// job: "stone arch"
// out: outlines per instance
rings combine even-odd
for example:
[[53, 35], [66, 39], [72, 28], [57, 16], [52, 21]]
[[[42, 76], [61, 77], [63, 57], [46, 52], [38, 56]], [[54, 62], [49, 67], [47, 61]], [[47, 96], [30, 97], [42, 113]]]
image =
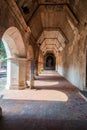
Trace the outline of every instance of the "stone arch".
[[7, 56], [7, 58], [20, 57], [26, 57], [26, 52], [23, 40], [21, 34], [17, 28], [15, 27], [12, 27], [8, 28], [5, 32], [2, 37], [2, 40], [4, 44], [6, 50]]
[[24, 89], [26, 86], [25, 82], [26, 78], [25, 80], [26, 74], [25, 76], [26, 72], [26, 52], [24, 43], [20, 32], [16, 27], [12, 26], [13, 27], [9, 27], [4, 33], [2, 37], [2, 40], [6, 50], [7, 58], [7, 83], [6, 88], [9, 89]]
[[49, 53], [45, 55], [45, 62], [44, 66], [45, 70], [55, 70], [55, 58], [54, 54], [50, 53]]

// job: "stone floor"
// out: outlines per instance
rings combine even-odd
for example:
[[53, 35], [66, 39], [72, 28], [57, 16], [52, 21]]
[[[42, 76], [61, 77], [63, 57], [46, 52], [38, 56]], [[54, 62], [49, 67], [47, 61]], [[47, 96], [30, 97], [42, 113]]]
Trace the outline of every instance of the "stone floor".
[[30, 89], [22, 90], [4, 90], [0, 92], [1, 97], [0, 101], [0, 105], [2, 108], [3, 112], [3, 116], [1, 120], [0, 121], [0, 130], [19, 130], [17, 129], [24, 130], [87, 130], [87, 102], [79, 95], [79, 91], [76, 87], [71, 84], [61, 76], [55, 72], [53, 71], [44, 71], [43, 73], [39, 75], [37, 80], [35, 80], [35, 89], [31, 90]]

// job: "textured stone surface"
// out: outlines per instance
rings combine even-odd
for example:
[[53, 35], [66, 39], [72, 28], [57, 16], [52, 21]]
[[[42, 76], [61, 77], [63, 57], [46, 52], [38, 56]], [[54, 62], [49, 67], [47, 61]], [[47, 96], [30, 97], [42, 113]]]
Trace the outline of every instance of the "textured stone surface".
[[78, 130], [76, 129], [84, 130], [82, 129], [86, 130], [87, 128], [87, 102], [85, 102], [83, 98], [78, 94], [79, 90], [62, 77], [56, 73], [52, 71], [46, 71], [44, 72], [38, 76], [39, 80], [36, 80], [35, 83], [35, 89], [33, 90], [24, 90], [20, 91], [16, 90], [2, 91], [3, 96], [4, 95], [0, 103], [3, 110], [3, 117], [1, 121], [0, 122], [0, 130], [4, 129], [5, 130], [9, 129], [10, 130], [14, 130], [18, 129], [25, 130], [23, 129], [29, 130], [27, 129], [34, 130], [59, 130], [59, 129], [64, 130], [70, 129], [71, 130]]
[[59, 63], [58, 61], [59, 65], [59, 73], [60, 73], [73, 83], [75, 85], [79, 88], [83, 90], [83, 89], [87, 89], [86, 86], [86, 60], [87, 60], [86, 57], [86, 44], [87, 42], [86, 37], [86, 33], [84, 28], [83, 30], [81, 30], [80, 34], [78, 29], [75, 33], [75, 35], [73, 41], [73, 45], [72, 43], [69, 47], [68, 44], [65, 49], [59, 54]]
[[[45, 54], [49, 53], [49, 52], [54, 54], [55, 55], [56, 63], [56, 67], [55, 65], [56, 70], [60, 73], [71, 82], [75, 85], [82, 90], [87, 89], [86, 84], [86, 80], [87, 76], [86, 71], [86, 64], [87, 64], [86, 60], [86, 56], [87, 33], [87, 0], [51, 0], [37, 0], [39, 1], [29, 0], [9, 0], [0, 0], [0, 39], [1, 41], [3, 35], [6, 31], [8, 29], [11, 27], [15, 27], [20, 31], [24, 44], [20, 44], [22, 43], [20, 39], [18, 39], [18, 44], [16, 40], [17, 47], [15, 51], [14, 47], [10, 50], [13, 52], [17, 52], [17, 51], [21, 53], [21, 58], [26, 58], [29, 60], [31, 60], [27, 58], [31, 58], [31, 51], [32, 53], [32, 57], [35, 62], [35, 74], [37, 73], [37, 69], [40, 73], [40, 69], [44, 64], [44, 59], [43, 55], [41, 59], [37, 57], [40, 57], [40, 51], [42, 50], [42, 54], [44, 54], [43, 50], [45, 50]], [[59, 112], [54, 106], [56, 105], [54, 104], [49, 104], [53, 102], [48, 102], [48, 105], [46, 110], [49, 109], [49, 113], [45, 113], [44, 110], [43, 102], [37, 102], [41, 108], [43, 107], [43, 113], [42, 114], [42, 109], [40, 111], [37, 110], [40, 109], [36, 104], [36, 109], [32, 108], [31, 113], [28, 113], [29, 117], [31, 117], [31, 114], [33, 109], [34, 109], [36, 118], [39, 115], [42, 117], [45, 117], [45, 121], [44, 119], [36, 120], [35, 118], [31, 120], [27, 119], [24, 115], [24, 121], [21, 117], [20, 111], [25, 113], [25, 116], [29, 108], [31, 104], [31, 106], [35, 107], [35, 104], [31, 101], [28, 106], [27, 102], [22, 100], [23, 106], [22, 105], [23, 110], [18, 111], [21, 106], [16, 106], [20, 102], [21, 104], [21, 101], [17, 101], [11, 100], [12, 104], [10, 104], [10, 101], [5, 99], [2, 103], [2, 106], [6, 105], [8, 106], [4, 107], [3, 108], [3, 114], [5, 109], [9, 111], [9, 117], [7, 114], [5, 118], [3, 118], [2, 123], [0, 126], [5, 127], [3, 128], [8, 127], [8, 129], [12, 129], [10, 127], [9, 120], [12, 120], [13, 128], [14, 129], [15, 129], [15, 125], [17, 122], [17, 128], [18, 126], [23, 127], [20, 125], [24, 122], [26, 122], [23, 128], [26, 129], [30, 126], [30, 130], [38, 127], [38, 129], [44, 129], [44, 124], [45, 126], [45, 130], [48, 129], [53, 130], [54, 128], [54, 124], [56, 125], [55, 128], [59, 128], [60, 129], [69, 126], [70, 130], [74, 128], [77, 129], [83, 128], [85, 130], [86, 128], [86, 121], [84, 121], [84, 118], [86, 119], [86, 109], [87, 107], [84, 101], [81, 102], [79, 98], [80, 98], [76, 91], [71, 92], [71, 88], [70, 91], [68, 88], [68, 92], [70, 92], [70, 101], [71, 105], [69, 110], [68, 110], [68, 106], [69, 104], [65, 106], [65, 104], [60, 105], [61, 110], [64, 107], [67, 110], [62, 113], [68, 118], [72, 117], [72, 119], [74, 119], [78, 120], [78, 117], [79, 118], [83, 119], [83, 121], [73, 122], [71, 121], [67, 122], [63, 122], [59, 121], [60, 123], [65, 125], [59, 125], [58, 120], [53, 123], [53, 120], [56, 120], [56, 113], [59, 114], [58, 118], [62, 119], [62, 117]], [[41, 35], [46, 30], [51, 32], [54, 31], [59, 31], [59, 27], [62, 31], [68, 42], [65, 41], [64, 44], [62, 40], [59, 40], [61, 36], [57, 39], [57, 43], [56, 40], [51, 40], [51, 38], [57, 38], [55, 37], [47, 37], [48, 33], [44, 38], [44, 42], [46, 39], [45, 49], [43, 49], [39, 50], [40, 49], [40, 45], [44, 43], [43, 41], [37, 44], [37, 42]], [[25, 80], [28, 75], [29, 78], [30, 65], [31, 64], [27, 63], [27, 70], [26, 75], [24, 78]], [[67, 86], [63, 88], [64, 84], [61, 85], [63, 86], [58, 88], [65, 92], [67, 91]], [[11, 115], [14, 110], [14, 107], [17, 112], [15, 110], [15, 112], [19, 117], [14, 116], [14, 113]], [[74, 113], [70, 110], [74, 107], [76, 109], [73, 111], [77, 113], [77, 114]], [[51, 110], [54, 114], [55, 115], [51, 117], [50, 113]], [[28, 49], [28, 45], [32, 45], [32, 49]], [[14, 96], [24, 96], [22, 92], [21, 95], [18, 93], [19, 94]], [[53, 46], [53, 44], [58, 47], [56, 50]], [[57, 96], [61, 96], [60, 95], [56, 95], [54, 91], [51, 93]], [[9, 109], [11, 106], [12, 106], [12, 113]], [[51, 120], [46, 118], [48, 117], [47, 116], [53, 119]], [[47, 80], [47, 84], [46, 88], [47, 88], [49, 84]], [[33, 121], [35, 121], [34, 125], [31, 125]], [[79, 103], [84, 105], [80, 106], [79, 107]], [[72, 97], [76, 94], [76, 98]], [[48, 95], [50, 95], [51, 94], [47, 91]], [[3, 123], [8, 124], [3, 126]], [[65, 45], [64, 50], [62, 46]], [[8, 98], [9, 93], [8, 91], [7, 96]], [[12, 47], [13, 43], [9, 46]], [[39, 87], [37, 86], [39, 90], [40, 89], [40, 85]], [[26, 70], [26, 67], [24, 67], [24, 70]], [[41, 84], [44, 84], [43, 80]], [[31, 94], [31, 97], [33, 97], [33, 94]], [[39, 97], [36, 94], [35, 97]], [[59, 104], [57, 104], [57, 107], [59, 107]], [[26, 108], [23, 108], [25, 104]], [[68, 114], [64, 112], [68, 111], [68, 113]], [[26, 9], [28, 13], [24, 13], [26, 12]], [[43, 123], [40, 125], [41, 121]], [[21, 65], [19, 69], [22, 67]], [[44, 80], [44, 76], [42, 79]], [[7, 104], [12, 105], [10, 106], [8, 105]], [[44, 105], [47, 105], [47, 101], [46, 104]], [[52, 45], [49, 44], [52, 43]], [[21, 83], [23, 83], [22, 80]], [[77, 126], [75, 124], [76, 122]], [[7, 46], [9, 45], [8, 43]], [[22, 49], [25, 48], [24, 50]], [[22, 74], [21, 77], [23, 76]], [[56, 81], [56, 76], [55, 79]], [[62, 84], [57, 84], [60, 85]], [[44, 93], [45, 95], [45, 90]], [[26, 91], [25, 94], [26, 96]], [[43, 97], [44, 99], [44, 94]], [[16, 102], [17, 104], [14, 103]], [[79, 114], [78, 112], [79, 109]], [[38, 84], [39, 85], [39, 81]], [[54, 97], [55, 100], [55, 96]]]
[[[0, 37], [1, 39], [3, 35], [6, 30], [10, 27], [15, 26], [20, 32], [22, 36], [24, 42], [23, 45], [20, 39], [17, 45], [17, 50], [16, 48], [15, 52], [20, 51], [18, 52], [23, 53], [19, 56], [28, 58], [31, 57], [26, 54], [31, 50], [28, 49], [28, 45], [31, 44], [34, 51], [33, 52], [33, 59], [38, 62], [39, 52], [40, 47], [41, 49], [43, 54], [45, 53], [51, 52], [55, 55], [57, 63], [55, 67], [57, 71], [59, 70], [61, 74], [65, 76], [68, 79], [74, 84], [81, 89], [86, 89], [86, 73], [85, 75], [86, 67], [86, 48], [85, 50], [86, 46], [87, 39], [86, 41], [87, 31], [87, 17], [86, 13], [87, 7], [86, 9], [87, 4], [86, 0], [82, 1], [83, 0], [61, 0], [47, 1], [43, 0], [35, 1], [28, 1], [30, 0], [24, 1], [19, 1], [11, 0], [9, 3], [9, 0], [5, 1], [0, 1], [0, 19], [1, 17], [0, 24]], [[60, 36], [57, 40], [55, 35], [55, 37], [48, 36], [48, 34], [44, 34], [44, 31], [48, 31], [53, 36], [55, 31], [59, 31], [59, 28], [66, 38], [68, 42], [64, 41], [64, 44]], [[40, 41], [37, 46], [37, 43], [38, 39], [42, 36], [40, 35], [43, 34], [43, 41]], [[25, 9], [28, 8], [28, 14], [25, 13], [24, 9]], [[37, 70], [37, 64], [35, 64], [35, 74]], [[28, 71], [29, 69], [29, 64], [28, 62], [27, 69]], [[46, 49], [42, 49], [44, 44]], [[26, 74], [26, 77], [29, 77], [29, 74]], [[12, 53], [15, 49], [11, 49]], [[57, 53], [61, 51], [61, 54]], [[25, 48], [25, 51], [22, 49]], [[12, 47], [11, 44], [10, 47]], [[42, 48], [40, 46], [41, 44]], [[7, 14], [8, 11], [8, 16]]]

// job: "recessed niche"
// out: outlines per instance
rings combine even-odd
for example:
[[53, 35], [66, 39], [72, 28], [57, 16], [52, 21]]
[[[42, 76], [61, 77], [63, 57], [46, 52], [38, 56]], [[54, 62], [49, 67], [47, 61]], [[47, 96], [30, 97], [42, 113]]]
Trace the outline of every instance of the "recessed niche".
[[25, 7], [21, 7], [24, 13], [24, 14], [28, 14], [30, 12], [28, 7], [26, 5]]

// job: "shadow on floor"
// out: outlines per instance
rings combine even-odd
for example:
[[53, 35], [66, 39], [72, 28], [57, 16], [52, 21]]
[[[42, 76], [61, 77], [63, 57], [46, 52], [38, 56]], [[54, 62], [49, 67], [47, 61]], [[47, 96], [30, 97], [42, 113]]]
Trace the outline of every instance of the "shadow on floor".
[[[66, 102], [56, 101], [39, 101], [15, 100], [8, 100], [4, 99], [0, 101], [1, 106], [3, 111], [3, 116], [1, 120], [0, 121], [0, 130], [19, 130], [17, 129], [24, 130], [87, 130], [87, 105], [85, 101], [83, 100], [78, 100], [79, 98], [77, 97], [75, 97], [75, 100], [73, 99]], [[76, 99], [77, 98], [77, 101]]]
[[[6, 99], [5, 100], [3, 96], [0, 101], [0, 107], [1, 105], [3, 112], [2, 110], [3, 115], [2, 119], [0, 121], [0, 130], [45, 130], [87, 130], [87, 104], [78, 93], [79, 90], [62, 77], [58, 75], [55, 73], [54, 74], [50, 72], [51, 76], [45, 74], [39, 76], [39, 80], [36, 81], [36, 87], [35, 85], [36, 90], [35, 91], [31, 90], [32, 93], [31, 94], [32, 98], [34, 96], [39, 100], [29, 100], [30, 98], [29, 96], [28, 100], [23, 100], [21, 99], [24, 93], [25, 98], [27, 96], [31, 93], [30, 92], [27, 88], [27, 91], [21, 91], [20, 94], [15, 92], [15, 97], [20, 96], [20, 100]], [[50, 96], [50, 97], [54, 98], [56, 94], [60, 94], [60, 92], [63, 92], [63, 95], [58, 95], [58, 97], [56, 98], [60, 98], [64, 95], [67, 95], [64, 97], [68, 97], [68, 100], [58, 101], [48, 100], [41, 100], [43, 95], [43, 98], [45, 99], [49, 98], [49, 94]], [[14, 94], [14, 92], [12, 91], [11, 95], [12, 97]], [[55, 86], [54, 83], [54, 82], [57, 82]], [[9, 95], [11, 93], [8, 93], [8, 97]], [[59, 93], [57, 92], [60, 91]], [[54, 97], [53, 95], [54, 93]]]
[[24, 130], [87, 130], [87, 121], [83, 120], [84, 121], [76, 120], [70, 120], [72, 121], [66, 120], [58, 120], [60, 121], [56, 120], [49, 120], [33, 119], [27, 119], [25, 118], [21, 119], [17, 119], [15, 118], [12, 122], [11, 120], [11, 124], [7, 124], [7, 123], [5, 124], [3, 123], [5, 119], [3, 118], [1, 122], [0, 129], [1, 130], [19, 130], [17, 129]]

